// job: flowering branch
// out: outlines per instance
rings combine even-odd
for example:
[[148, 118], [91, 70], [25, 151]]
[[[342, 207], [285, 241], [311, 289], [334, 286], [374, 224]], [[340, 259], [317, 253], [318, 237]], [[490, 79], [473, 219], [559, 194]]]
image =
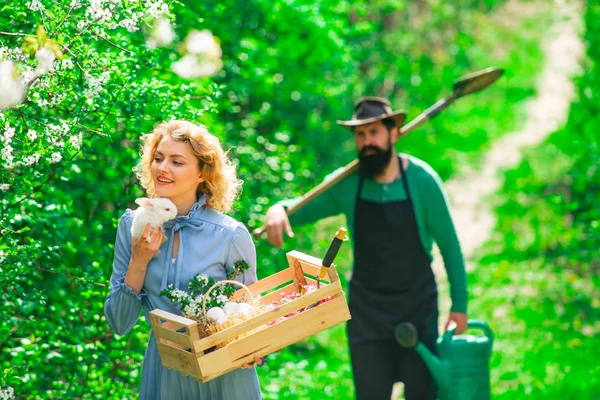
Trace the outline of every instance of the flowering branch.
[[131, 51], [123, 48], [112, 42], [106, 38], [98, 34], [95, 34], [96, 37], [101, 39], [110, 45], [122, 51], [126, 52], [130, 54], [134, 54], [135, 53]]
[[21, 33], [17, 33], [5, 32], [0, 31], [0, 35], [12, 36], [29, 37], [37, 37], [34, 35]]

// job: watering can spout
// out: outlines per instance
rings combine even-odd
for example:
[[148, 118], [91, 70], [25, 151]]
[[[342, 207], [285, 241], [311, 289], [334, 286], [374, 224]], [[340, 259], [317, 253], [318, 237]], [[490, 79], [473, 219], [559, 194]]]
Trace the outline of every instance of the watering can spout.
[[421, 356], [439, 387], [443, 388], [447, 388], [450, 384], [450, 376], [449, 365], [441, 360], [432, 353], [430, 349], [423, 344], [419, 342], [415, 347], [415, 351]]
[[416, 327], [411, 322], [404, 322], [397, 325], [395, 332], [395, 337], [398, 343], [404, 347], [409, 348], [414, 348], [417, 353], [421, 356], [439, 387], [446, 388], [450, 385], [450, 379], [451, 381], [449, 366], [447, 363], [442, 361], [428, 348], [422, 343], [418, 341], [418, 335]]

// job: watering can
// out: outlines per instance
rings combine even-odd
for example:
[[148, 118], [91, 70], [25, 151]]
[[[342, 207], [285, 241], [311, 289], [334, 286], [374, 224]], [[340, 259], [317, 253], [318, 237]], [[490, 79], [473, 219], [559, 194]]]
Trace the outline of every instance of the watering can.
[[468, 320], [468, 329], [481, 329], [485, 336], [463, 335], [454, 335], [455, 327], [450, 328], [437, 341], [437, 347], [439, 358], [432, 353], [423, 343], [419, 342], [416, 326], [409, 322], [403, 322], [397, 325], [395, 332], [396, 341], [402, 346], [408, 348], [414, 348], [424, 361], [439, 387], [439, 400], [490, 400], [490, 384], [489, 361], [491, 354], [493, 342], [493, 333], [487, 323], [474, 320]]

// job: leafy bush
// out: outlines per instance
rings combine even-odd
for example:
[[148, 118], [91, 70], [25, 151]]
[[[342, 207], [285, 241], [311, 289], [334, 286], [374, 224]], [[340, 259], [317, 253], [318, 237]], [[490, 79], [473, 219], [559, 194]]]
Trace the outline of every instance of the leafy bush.
[[[231, 150], [245, 184], [233, 216], [257, 228], [267, 207], [278, 199], [303, 193], [331, 171], [355, 157], [351, 137], [332, 121], [350, 115], [354, 98], [364, 93], [388, 96], [398, 105], [406, 104], [412, 117], [449, 91], [450, 82], [462, 75], [495, 63], [511, 70], [534, 71], [539, 64], [536, 35], [524, 39], [487, 15], [495, 1], [382, 1], [372, 8], [372, 2], [235, 0], [178, 3], [174, 0], [133, 2], [28, 0], [0, 5], [0, 61], [13, 60], [29, 84], [22, 104], [1, 111], [2, 159], [0, 163], [0, 280], [3, 306], [0, 311], [0, 389], [11, 385], [19, 398], [134, 398], [139, 380], [139, 368], [148, 335], [148, 326], [139, 325], [123, 339], [109, 331], [102, 310], [111, 269], [116, 223], [123, 212], [142, 192], [130, 171], [138, 158], [139, 137], [164, 119], [179, 118], [205, 123]], [[506, 107], [506, 99], [521, 100], [531, 93], [531, 82], [514, 73], [509, 83], [498, 83], [487, 107], [476, 97], [467, 99], [402, 144], [403, 148], [427, 158], [446, 178], [466, 160], [465, 154], [477, 154], [514, 122], [518, 106]], [[306, 353], [335, 354], [346, 364], [333, 372], [331, 366], [317, 365], [324, 377], [341, 373], [340, 382], [350, 382], [342, 326], [280, 354], [286, 364], [271, 363], [263, 370], [267, 397], [295, 391], [308, 375], [276, 381], [279, 364], [290, 371], [299, 357], [310, 358]], [[210, 78], [182, 80], [172, 69], [185, 53], [185, 39], [192, 30], [214, 32], [223, 51], [222, 70]], [[284, 252], [258, 242], [260, 275], [269, 275], [285, 266]], [[146, 45], [158, 25], [158, 17], [173, 23], [174, 43]], [[305, 391], [338, 398], [351, 396], [349, 386], [337, 388], [323, 381], [324, 389], [317, 385]], [[287, 242], [289, 246], [325, 248], [313, 228], [306, 228], [303, 240]], [[496, 54], [498, 36], [515, 39]], [[33, 79], [39, 67], [55, 56], [50, 69]], [[474, 40], [484, 26], [496, 33]], [[533, 61], [525, 64], [518, 55], [527, 50]], [[463, 137], [472, 138], [465, 147]]]

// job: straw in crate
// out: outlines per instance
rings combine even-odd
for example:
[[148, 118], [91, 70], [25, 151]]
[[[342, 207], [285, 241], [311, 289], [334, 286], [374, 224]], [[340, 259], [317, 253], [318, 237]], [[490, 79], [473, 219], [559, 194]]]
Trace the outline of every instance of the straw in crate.
[[[202, 312], [201, 317], [198, 321], [198, 326], [207, 334], [204, 336], [209, 336], [252, 318], [264, 312], [266, 308], [264, 304], [256, 300], [248, 287], [242, 283], [232, 280], [221, 280], [210, 287], [206, 293], [202, 305]], [[225, 313], [221, 308], [217, 307], [207, 310], [206, 307], [211, 291], [217, 287], [225, 284], [240, 285], [245, 294], [237, 296], [245, 301], [239, 302], [230, 301], [224, 305], [224, 309], [229, 305], [250, 305], [242, 310]], [[256, 331], [262, 327], [257, 328], [243, 333], [229, 340], [224, 341], [216, 345], [217, 348], [224, 347], [231, 342]], [[223, 312], [223, 317], [217, 312], [211, 314], [211, 311], [219, 311]]]

